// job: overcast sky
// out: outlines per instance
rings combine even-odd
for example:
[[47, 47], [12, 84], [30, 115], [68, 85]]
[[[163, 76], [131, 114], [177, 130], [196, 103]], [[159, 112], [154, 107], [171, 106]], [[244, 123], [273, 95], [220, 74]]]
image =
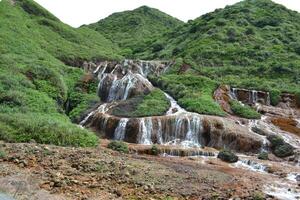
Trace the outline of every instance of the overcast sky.
[[[146, 5], [158, 9], [183, 21], [186, 21], [190, 19], [194, 19], [217, 8], [222, 8], [240, 1], [241, 0], [34, 0], [37, 2], [56, 16], [62, 21], [74, 27], [99, 21], [99, 20], [104, 18], [115, 12], [134, 9], [143, 5]], [[284, 5], [288, 8], [300, 12], [300, 7], [299, 0], [273, 0], [276, 2]]]

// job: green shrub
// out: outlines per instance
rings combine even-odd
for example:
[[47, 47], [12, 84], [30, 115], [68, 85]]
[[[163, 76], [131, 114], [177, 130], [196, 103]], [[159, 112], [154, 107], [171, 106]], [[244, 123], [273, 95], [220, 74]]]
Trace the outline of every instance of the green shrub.
[[0, 150], [0, 159], [2, 159], [6, 157], [6, 152], [2, 150]]
[[0, 114], [0, 140], [3, 140], [7, 142], [29, 142], [34, 139], [38, 143], [47, 144], [51, 144], [64, 146], [87, 147], [93, 147], [98, 145], [98, 137], [93, 133], [72, 124], [67, 118], [62, 115], [44, 115], [36, 113], [34, 114], [8, 114]]
[[113, 108], [112, 111], [113, 115], [119, 116], [122, 117], [138, 117], [157, 116], [164, 115], [169, 108], [170, 107], [170, 103], [163, 92], [159, 89], [155, 89], [146, 95], [142, 95], [134, 97], [129, 99], [124, 102], [122, 102]]
[[214, 100], [212, 96], [214, 91], [218, 87], [217, 83], [210, 79], [205, 77], [189, 74], [178, 75], [172, 74], [164, 75], [158, 77], [150, 77], [150, 79], [154, 85], [161, 88], [166, 91], [172, 96], [177, 99], [179, 104], [187, 110], [192, 112], [196, 112], [202, 114], [206, 114], [224, 116], [225, 114], [219, 105]]
[[253, 194], [253, 200], [265, 200], [265, 195], [264, 194], [260, 192], [257, 192]]
[[274, 148], [274, 152], [273, 153], [278, 157], [285, 157], [290, 156], [294, 154], [294, 148], [289, 144], [285, 143], [285, 144], [277, 146]]
[[141, 117], [145, 116], [162, 115], [169, 109], [170, 105], [170, 103], [163, 92], [161, 90], [157, 89], [156, 89], [144, 97], [143, 101], [138, 105], [136, 111], [134, 111], [133, 116]]
[[127, 144], [121, 141], [112, 141], [108, 144], [108, 148], [109, 148], [113, 150], [125, 153], [129, 153], [129, 149]]
[[271, 143], [271, 147], [274, 147], [282, 145], [285, 143], [282, 137], [275, 135], [270, 135], [268, 136], [267, 137], [267, 138], [270, 142]]
[[268, 153], [266, 152], [262, 152], [258, 154], [258, 159], [264, 160], [268, 160]]
[[231, 163], [237, 162], [238, 160], [238, 156], [237, 156], [232, 152], [229, 150], [228, 150], [224, 149], [226, 150], [221, 150], [218, 155], [219, 156], [217, 157], [223, 161]]
[[247, 105], [243, 105], [239, 102], [236, 100], [231, 100], [230, 103], [231, 108], [234, 113], [235, 114], [241, 117], [249, 119], [258, 119], [262, 116], [259, 113], [249, 106]]
[[280, 136], [274, 135], [270, 135], [266, 138], [270, 141], [271, 145], [272, 152], [278, 157], [285, 157], [290, 156], [294, 154], [294, 148], [289, 144], [284, 141]]
[[271, 90], [269, 94], [270, 94], [270, 97], [271, 105], [276, 106], [279, 102], [281, 98], [280, 95], [282, 93], [278, 90]]
[[157, 146], [158, 145], [152, 145], [151, 150], [151, 154], [154, 155], [158, 155], [159, 154], [159, 150]]

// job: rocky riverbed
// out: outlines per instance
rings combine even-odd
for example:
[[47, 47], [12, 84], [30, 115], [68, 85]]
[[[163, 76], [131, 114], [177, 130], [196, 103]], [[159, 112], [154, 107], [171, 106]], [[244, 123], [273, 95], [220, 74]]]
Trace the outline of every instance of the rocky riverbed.
[[[1, 143], [0, 147], [2, 154], [0, 161], [0, 191], [13, 197], [12, 199], [134, 199], [252, 199], [256, 197], [261, 197], [269, 199], [276, 199], [269, 195], [263, 194], [266, 186], [277, 181], [283, 183], [283, 180], [297, 184], [295, 179], [291, 177], [288, 172], [300, 173], [299, 168], [291, 165], [284, 165], [279, 162], [274, 161], [265, 172], [259, 172], [246, 168], [225, 163], [214, 157], [187, 157], [153, 156], [135, 153], [125, 154], [109, 150], [105, 147], [107, 143], [104, 139], [98, 148], [74, 148], [32, 144], [19, 144]], [[139, 145], [129, 147], [132, 149], [144, 147]], [[295, 189], [286, 188], [290, 191]]]

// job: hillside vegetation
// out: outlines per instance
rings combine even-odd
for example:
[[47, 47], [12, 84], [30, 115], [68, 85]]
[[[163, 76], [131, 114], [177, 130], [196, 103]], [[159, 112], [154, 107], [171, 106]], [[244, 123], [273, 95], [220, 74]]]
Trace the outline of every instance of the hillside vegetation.
[[143, 6], [134, 10], [115, 13], [104, 19], [96, 23], [87, 26], [99, 32], [121, 47], [123, 55], [127, 57], [133, 57], [133, 55], [141, 49], [148, 47], [150, 47], [152, 51], [158, 51], [165, 48], [158, 43], [155, 43], [156, 38], [161, 36], [164, 33], [172, 30], [176, 27], [185, 24], [179, 20], [164, 13], [156, 9], [145, 6]]
[[[237, 87], [265, 90], [274, 92], [283, 91], [295, 93], [299, 93], [300, 85], [300, 14], [294, 11], [289, 10], [283, 6], [274, 3], [270, 0], [246, 0], [231, 6], [227, 6], [223, 9], [218, 9], [180, 26], [178, 26], [171, 31], [165, 32], [150, 41], [152, 43], [141, 43], [133, 49], [134, 57], [146, 59], [181, 59], [187, 64], [191, 66], [190, 70], [199, 75], [204, 75], [221, 83], [225, 83]], [[118, 29], [122, 30], [122, 34], [132, 33], [128, 29], [127, 23], [122, 23], [126, 17], [120, 19], [121, 15], [116, 16], [112, 15], [108, 21], [118, 20]], [[97, 27], [98, 30], [107, 29], [100, 22]], [[121, 41], [128, 44], [128, 40], [122, 40], [122, 37], [117, 36]]]
[[[90, 29], [86, 28], [74, 29], [62, 23], [54, 16], [31, 0], [2, 0], [0, 4], [0, 97], [0, 139], [12, 142], [27, 142], [31, 140], [42, 143], [48, 143], [62, 145], [85, 146], [93, 146], [97, 144], [97, 137], [92, 133], [86, 130], [82, 129], [71, 123], [65, 112], [67, 102], [73, 106], [68, 108], [69, 113], [80, 102], [90, 99], [97, 99], [94, 91], [90, 92], [84, 88], [81, 78], [85, 73], [77, 66], [85, 60], [116, 59], [122, 58], [118, 55], [118, 48], [100, 34]], [[78, 67], [71, 67], [67, 65], [72, 65]]]

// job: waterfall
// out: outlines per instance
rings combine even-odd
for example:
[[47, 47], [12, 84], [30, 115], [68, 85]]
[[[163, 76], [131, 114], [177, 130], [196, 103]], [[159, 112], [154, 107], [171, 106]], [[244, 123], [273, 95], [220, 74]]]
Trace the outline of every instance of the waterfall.
[[135, 82], [135, 80], [133, 76], [129, 76], [127, 80], [127, 86], [126, 84], [124, 95], [122, 99], [125, 100], [128, 98], [129, 93], [130, 89], [134, 86]]
[[129, 120], [128, 118], [124, 118], [120, 119], [120, 120], [116, 129], [115, 128], [114, 136], [114, 140], [124, 140], [126, 131], [126, 127], [127, 123]]
[[238, 97], [237, 92], [237, 88], [231, 88], [231, 92], [230, 95], [232, 99], [234, 99], [238, 100], [237, 95]]
[[99, 113], [103, 113], [107, 112], [108, 108], [107, 109], [107, 104], [103, 104], [101, 105], [96, 109], [92, 111], [89, 113], [88, 114], [79, 124], [80, 126], [84, 126], [91, 116], [92, 117], [94, 114]]
[[183, 146], [192, 147], [199, 147], [201, 146], [201, 142], [199, 142], [199, 136], [202, 132], [203, 130], [200, 117], [198, 116], [193, 115], [191, 119], [187, 118], [188, 126], [188, 127], [185, 140], [181, 143]]
[[253, 103], [251, 104], [255, 104], [257, 102], [258, 98], [257, 91], [256, 90], [252, 90], [251, 93], [251, 95], [252, 101], [249, 101]]
[[152, 144], [152, 138], [151, 140], [152, 132], [152, 119], [150, 118], [142, 118], [141, 120], [140, 118], [139, 129], [140, 138], [138, 142], [140, 144], [142, 144], [148, 145]]
[[267, 106], [271, 105], [270, 94], [271, 93], [267, 92], [267, 100], [266, 105], [269, 105]]
[[252, 160], [251, 160], [245, 159], [247, 160], [240, 160], [232, 165], [235, 167], [242, 168], [244, 168], [252, 171], [259, 172], [267, 172], [267, 170], [268, 166], [261, 164]]
[[169, 109], [166, 113], [166, 115], [170, 115], [181, 112], [187, 112], [187, 111], [180, 107], [174, 99], [175, 98], [172, 98], [169, 94], [165, 93], [164, 93], [166, 97], [169, 101], [171, 105]]
[[261, 135], [257, 133], [254, 131], [253, 130], [253, 129], [258, 127], [258, 122], [260, 121], [256, 120], [249, 120], [249, 126], [248, 124], [249, 130], [249, 131], [253, 133], [262, 138], [263, 142], [263, 145], [261, 151], [265, 152], [268, 151], [268, 141], [266, 137], [266, 136]]
[[114, 75], [114, 76], [109, 92], [107, 100], [108, 102], [112, 102], [111, 101], [116, 99], [117, 91], [119, 83], [118, 78], [117, 80], [117, 75]]
[[159, 144], [163, 144], [162, 131], [162, 124], [160, 119], [158, 119], [157, 124], [158, 124], [157, 137], [157, 143]]

